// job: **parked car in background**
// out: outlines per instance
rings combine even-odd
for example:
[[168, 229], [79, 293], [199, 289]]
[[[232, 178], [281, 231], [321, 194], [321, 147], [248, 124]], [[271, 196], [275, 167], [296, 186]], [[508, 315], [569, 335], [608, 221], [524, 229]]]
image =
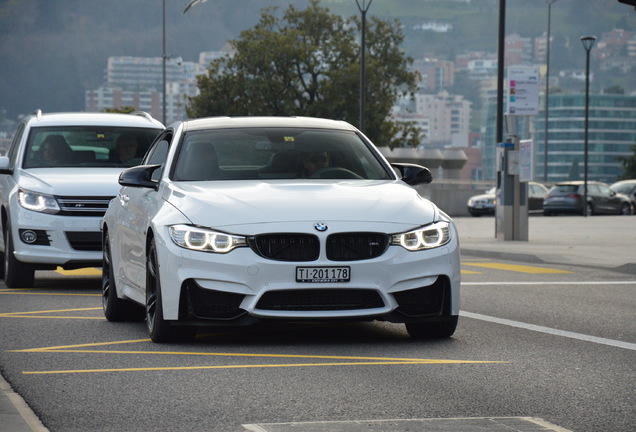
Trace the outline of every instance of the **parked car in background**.
[[[496, 211], [496, 189], [494, 186], [483, 194], [474, 196], [469, 199], [467, 203], [468, 210], [471, 215], [477, 217], [484, 215], [494, 215]], [[548, 191], [548, 188], [542, 184], [537, 182], [528, 182], [528, 214], [541, 214], [543, 211], [543, 200]]]
[[483, 194], [476, 195], [469, 198], [467, 204], [468, 210], [471, 216], [478, 217], [485, 215], [494, 215], [496, 210], [496, 188], [492, 187]]
[[[1, 227], [0, 248], [0, 275], [8, 288], [33, 286], [35, 270], [71, 269], [92, 266], [102, 266], [101, 232], [99, 223], [111, 199], [115, 197], [119, 188], [117, 179], [124, 167], [138, 163], [152, 141], [163, 129], [163, 125], [145, 113], [122, 114], [106, 113], [57, 113], [43, 114], [38, 110], [35, 114], [24, 119], [19, 125], [6, 156], [0, 156], [0, 217]], [[123, 162], [119, 156], [119, 150], [133, 157]]]
[[375, 146], [347, 122], [303, 117], [216, 117], [173, 123], [155, 141], [141, 165], [124, 171], [119, 180], [122, 187], [117, 198], [111, 202], [102, 222], [104, 256], [102, 283], [104, 315], [110, 321], [146, 320], [149, 336], [154, 343], [193, 339], [199, 326], [241, 326], [263, 321], [359, 321], [380, 320], [403, 324], [413, 338], [446, 338], [454, 334], [459, 314], [460, 262], [458, 235], [453, 221], [432, 202], [420, 196], [412, 186], [432, 181], [430, 170], [413, 164], [389, 164]]
[[632, 206], [632, 214], [636, 214], [636, 179], [628, 179], [624, 180], [618, 181], [610, 185], [610, 189], [616, 192], [624, 195], [630, 198]]
[[555, 184], [549, 191], [544, 200], [543, 208], [544, 215], [548, 216], [560, 214], [583, 214], [584, 209], [587, 215], [604, 214], [609, 214], [628, 215], [632, 213], [632, 207], [631, 200], [626, 196], [611, 190], [609, 186], [605, 183], [594, 181], [588, 181], [587, 203], [584, 203], [584, 181], [568, 181]]

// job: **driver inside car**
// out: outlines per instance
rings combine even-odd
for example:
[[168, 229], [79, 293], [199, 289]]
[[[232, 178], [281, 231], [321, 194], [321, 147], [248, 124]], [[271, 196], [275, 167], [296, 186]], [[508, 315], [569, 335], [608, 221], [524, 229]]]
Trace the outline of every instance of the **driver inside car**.
[[329, 153], [325, 152], [310, 152], [305, 155], [303, 159], [303, 177], [307, 178], [311, 178], [318, 170], [324, 169], [330, 166], [331, 164]]

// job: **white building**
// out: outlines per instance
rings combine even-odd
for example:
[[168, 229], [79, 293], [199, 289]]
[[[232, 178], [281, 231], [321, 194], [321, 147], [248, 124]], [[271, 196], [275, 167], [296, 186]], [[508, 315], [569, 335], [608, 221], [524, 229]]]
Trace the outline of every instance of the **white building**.
[[426, 138], [424, 143], [440, 147], [445, 147], [449, 146], [458, 147], [467, 147], [470, 128], [470, 119], [472, 102], [466, 100], [460, 95], [450, 95], [445, 90], [437, 94], [420, 94], [416, 95], [416, 117], [422, 118], [421, 123], [427, 126]]

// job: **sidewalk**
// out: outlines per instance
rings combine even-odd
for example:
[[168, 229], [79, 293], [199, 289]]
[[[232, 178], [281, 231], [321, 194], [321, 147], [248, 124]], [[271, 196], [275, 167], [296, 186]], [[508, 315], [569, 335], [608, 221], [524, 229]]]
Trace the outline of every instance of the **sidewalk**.
[[[636, 216], [561, 216], [553, 217], [533, 216], [529, 218], [528, 241], [511, 241], [499, 240], [495, 238], [496, 221], [494, 217], [462, 217], [454, 219], [459, 233], [462, 255], [538, 263], [572, 265], [608, 269], [636, 275]], [[47, 432], [19, 395], [17, 395], [0, 375], [0, 432]]]
[[545, 263], [571, 265], [610, 269], [636, 275], [636, 216], [557, 216], [553, 217], [529, 216], [528, 241], [519, 241], [499, 240], [495, 238], [496, 221], [494, 217], [462, 217], [454, 219], [459, 233], [461, 251], [463, 255], [539, 263]]

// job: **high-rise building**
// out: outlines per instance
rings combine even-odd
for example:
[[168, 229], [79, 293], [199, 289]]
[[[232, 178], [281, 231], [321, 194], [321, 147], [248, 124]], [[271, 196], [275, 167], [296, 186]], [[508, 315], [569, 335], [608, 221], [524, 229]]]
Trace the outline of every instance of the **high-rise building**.
[[[623, 165], [618, 158], [633, 155], [636, 142], [636, 96], [613, 94], [591, 94], [589, 102], [588, 137], [588, 179], [612, 183], [623, 174]], [[548, 182], [583, 179], [584, 161], [585, 93], [571, 94], [557, 93], [549, 95], [548, 148]], [[541, 112], [535, 118], [535, 131], [534, 136], [536, 159], [536, 175], [538, 179], [544, 180], [544, 168], [545, 116]], [[542, 101], [539, 106], [544, 106]]]

